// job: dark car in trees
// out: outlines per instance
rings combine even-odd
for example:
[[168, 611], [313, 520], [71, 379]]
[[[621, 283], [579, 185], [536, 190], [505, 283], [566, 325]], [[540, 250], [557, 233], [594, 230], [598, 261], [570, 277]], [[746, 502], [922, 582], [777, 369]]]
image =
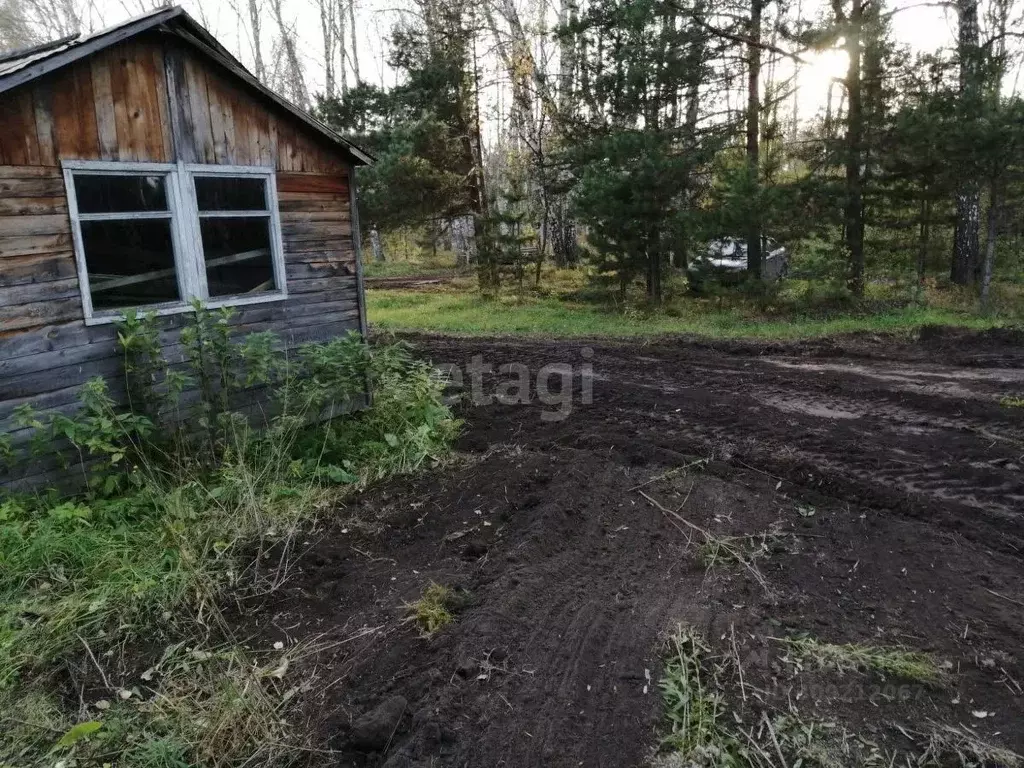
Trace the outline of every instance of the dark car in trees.
[[[747, 275], [747, 244], [744, 238], [724, 237], [710, 241], [705, 251], [694, 256], [688, 265], [687, 274], [691, 291], [700, 292], [709, 283], [716, 283], [722, 285], [733, 285], [741, 283]], [[762, 236], [761, 247], [763, 260], [762, 276], [765, 281], [779, 281], [787, 275], [789, 264], [789, 257], [787, 249], [771, 237]]]

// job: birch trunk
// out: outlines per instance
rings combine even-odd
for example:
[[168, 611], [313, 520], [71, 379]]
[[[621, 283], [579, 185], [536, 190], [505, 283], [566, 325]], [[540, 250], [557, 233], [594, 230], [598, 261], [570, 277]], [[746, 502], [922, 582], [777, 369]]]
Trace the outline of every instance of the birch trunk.
[[335, 18], [335, 8], [333, 0], [318, 0], [318, 9], [321, 27], [324, 60], [325, 90], [326, 95], [329, 99], [333, 99], [335, 92], [335, 52], [336, 48], [335, 33], [336, 29]]
[[927, 263], [927, 258], [930, 242], [931, 214], [931, 201], [927, 198], [928, 192], [927, 187], [923, 193], [921, 204], [919, 227], [919, 234], [916, 270], [917, 278], [917, 299], [920, 300], [925, 286], [925, 279]]
[[847, 124], [846, 191], [847, 195], [845, 215], [846, 243], [849, 259], [848, 287], [855, 296], [862, 297], [864, 292], [863, 204], [862, 173], [863, 131], [861, 65], [861, 44], [863, 17], [862, 0], [853, 0], [848, 22], [845, 46], [849, 61], [846, 83], [848, 97]]
[[[979, 257], [980, 205], [980, 183], [973, 176], [973, 169], [967, 169], [961, 176], [960, 184], [955, 194], [956, 218], [950, 278], [954, 284], [967, 285], [973, 281]], [[968, 114], [980, 105], [982, 88], [980, 64], [978, 6], [977, 0], [957, 0], [958, 29], [959, 81], [961, 103]]]
[[375, 226], [371, 228], [370, 233], [369, 232], [372, 253], [374, 262], [379, 263], [385, 262], [385, 255], [383, 250], [379, 232]]
[[285, 22], [283, 15], [282, 0], [272, 0], [272, 8], [279, 31], [281, 43], [285, 58], [287, 72], [285, 79], [287, 86], [288, 96], [299, 106], [306, 111], [309, 107], [309, 96], [301, 64], [297, 52], [297, 44], [294, 29]]
[[248, 11], [252, 37], [255, 76], [262, 82], [266, 82], [266, 70], [262, 52], [261, 27], [261, 9], [257, 0], [248, 0]]
[[348, 5], [349, 27], [351, 38], [351, 47], [348, 49], [353, 70], [355, 85], [358, 86], [361, 82], [359, 59], [358, 52], [356, 27], [355, 6], [354, 0], [349, 0]]
[[748, 214], [749, 220], [746, 234], [747, 248], [747, 272], [753, 279], [760, 281], [762, 274], [762, 266], [760, 217], [755, 205], [759, 190], [760, 160], [759, 146], [760, 132], [760, 89], [762, 0], [751, 0], [751, 13], [749, 23], [748, 64], [747, 68], [748, 82], [746, 121], [746, 146], [747, 170], [751, 186], [751, 196], [755, 203]]

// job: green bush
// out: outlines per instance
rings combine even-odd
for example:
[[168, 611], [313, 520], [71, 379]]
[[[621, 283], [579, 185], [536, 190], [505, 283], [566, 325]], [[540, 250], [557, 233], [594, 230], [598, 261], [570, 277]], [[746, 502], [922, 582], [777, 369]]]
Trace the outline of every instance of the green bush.
[[[17, 427], [35, 430], [31, 443], [33, 455], [52, 453], [68, 467], [80, 470], [88, 480], [90, 497], [110, 497], [141, 488], [176, 488], [187, 480], [218, 485], [241, 475], [264, 486], [306, 479], [354, 482], [360, 472], [373, 479], [413, 469], [445, 448], [458, 427], [442, 400], [441, 383], [430, 366], [414, 358], [402, 344], [372, 348], [356, 333], [287, 351], [273, 332], [251, 334], [237, 341], [230, 338], [231, 309], [211, 312], [197, 305], [193, 322], [182, 331], [182, 342], [189, 351], [185, 370], [170, 365], [163, 357], [153, 316], [128, 315], [117, 331], [123, 353], [128, 399], [123, 407], [113, 401], [103, 380], [93, 379], [84, 386], [77, 415], [40, 414], [26, 404], [15, 413]], [[17, 460], [9, 443], [3, 443], [0, 458], [10, 465]], [[181, 393], [191, 390], [195, 401], [183, 407]], [[364, 409], [372, 390], [372, 406]]]

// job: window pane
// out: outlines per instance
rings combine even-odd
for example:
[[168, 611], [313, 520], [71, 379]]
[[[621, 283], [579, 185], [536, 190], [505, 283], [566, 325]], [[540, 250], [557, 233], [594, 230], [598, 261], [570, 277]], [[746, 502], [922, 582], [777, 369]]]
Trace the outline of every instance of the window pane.
[[195, 176], [195, 184], [199, 211], [224, 211], [267, 210], [265, 194], [265, 182], [264, 178], [245, 177]]
[[170, 220], [162, 219], [128, 221], [82, 221], [81, 228], [93, 305], [94, 309], [113, 309], [180, 300], [175, 270]]
[[209, 297], [259, 293], [276, 289], [273, 271], [269, 232], [269, 220], [265, 218], [226, 218], [201, 219], [201, 230], [207, 273]]
[[85, 213], [135, 212], [143, 211], [168, 211], [164, 177], [160, 175], [109, 175], [75, 174], [75, 188], [79, 211]]

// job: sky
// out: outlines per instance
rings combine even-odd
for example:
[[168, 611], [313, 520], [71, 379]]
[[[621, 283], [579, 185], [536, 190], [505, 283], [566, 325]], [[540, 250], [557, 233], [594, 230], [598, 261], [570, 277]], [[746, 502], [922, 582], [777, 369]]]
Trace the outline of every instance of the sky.
[[[394, 85], [395, 74], [385, 64], [387, 39], [403, 4], [403, 0], [356, 0], [357, 45], [362, 78], [379, 85]], [[324, 89], [324, 58], [319, 16], [314, 0], [283, 0], [284, 17], [294, 23], [302, 44], [299, 48], [300, 55], [307, 67], [305, 74], [313, 91]], [[171, 0], [181, 5], [199, 21], [205, 15], [210, 31], [226, 46], [237, 53], [246, 65], [252, 65], [251, 51], [231, 4], [226, 0]], [[276, 24], [268, 8], [263, 21], [265, 38], [276, 31]], [[120, 0], [98, 0], [115, 9]], [[270, 5], [264, 0], [263, 6]]]
[[[357, 42], [363, 79], [386, 86], [395, 85], [395, 74], [386, 64], [386, 47], [391, 28], [408, 5], [406, 0], [356, 0]], [[952, 10], [933, 0], [889, 0], [884, 4], [887, 10], [892, 11], [892, 32], [895, 39], [910, 46], [913, 51], [930, 51], [955, 44], [956, 18]], [[798, 83], [800, 119], [807, 119], [824, 108], [831, 80], [844, 76], [847, 58], [841, 51], [803, 54], [809, 65], [801, 67]], [[208, 25], [212, 33], [250, 67], [253, 59], [250, 44], [231, 4], [242, 0], [177, 0], [195, 17]], [[285, 17], [294, 22], [301, 42], [299, 50], [305, 65], [305, 75], [312, 91], [323, 90], [323, 57], [319, 17], [313, 0], [284, 0]], [[138, 6], [130, 5], [147, 0], [95, 0], [104, 25], [113, 24], [139, 12]], [[822, 0], [805, 0], [804, 14], [810, 18], [820, 17], [828, 6]], [[269, 38], [274, 24], [268, 8], [264, 24], [264, 37]], [[777, 77], [789, 76], [788, 63], [780, 62], [777, 67]], [[494, 91], [485, 100], [493, 105], [502, 97]], [[1015, 70], [1009, 77], [1011, 89], [1018, 75]]]
[[[955, 14], [951, 8], [937, 7], [935, 0], [889, 0], [884, 6], [891, 13], [891, 32], [895, 41], [909, 46], [912, 52], [930, 52], [942, 48], [950, 48], [956, 43], [957, 23]], [[810, 65], [801, 68], [798, 82], [801, 95], [801, 112], [807, 112], [807, 117], [824, 108], [827, 97], [829, 82], [836, 78], [844, 78], [849, 58], [841, 51], [829, 51], [818, 54], [811, 53], [803, 55]]]

